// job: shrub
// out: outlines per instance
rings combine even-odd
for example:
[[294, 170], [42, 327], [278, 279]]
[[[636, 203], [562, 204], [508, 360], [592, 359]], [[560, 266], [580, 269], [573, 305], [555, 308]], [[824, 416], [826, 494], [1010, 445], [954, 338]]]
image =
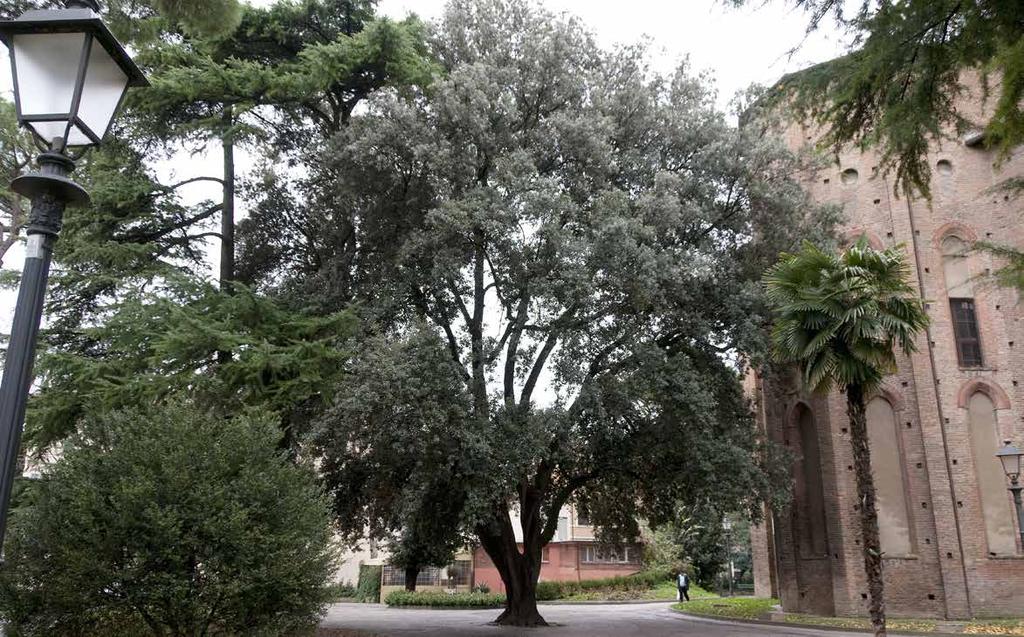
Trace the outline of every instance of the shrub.
[[380, 601], [383, 566], [377, 565], [361, 565], [360, 568], [355, 598], [360, 602], [371, 603], [379, 603]]
[[112, 413], [83, 424], [82, 433], [69, 440], [63, 456], [27, 492], [26, 503], [13, 511], [4, 568], [0, 574], [0, 613], [11, 635], [122, 636], [279, 635], [315, 624], [326, 606], [328, 580], [335, 567], [328, 506], [311, 467], [290, 462], [276, 447], [280, 434], [270, 418], [248, 415], [232, 419], [209, 415], [183, 402], [157, 409]]
[[474, 586], [471, 592], [487, 594], [491, 592], [490, 586], [481, 583]]
[[470, 593], [451, 593], [431, 591], [419, 591], [415, 592], [399, 591], [394, 591], [387, 596], [385, 601], [386, 605], [399, 607], [407, 606], [442, 607], [477, 607], [496, 608], [505, 606], [505, 595], [474, 592]]
[[330, 600], [334, 601], [344, 599], [353, 599], [357, 597], [356, 588], [349, 582], [345, 582], [343, 583], [335, 583], [328, 586], [328, 595]]
[[638, 591], [651, 589], [673, 578], [673, 573], [667, 569], [641, 572], [632, 575], [590, 580], [556, 582], [558, 581], [546, 581], [537, 583], [537, 601], [547, 601], [565, 598], [582, 592], [598, 590], [611, 592]]

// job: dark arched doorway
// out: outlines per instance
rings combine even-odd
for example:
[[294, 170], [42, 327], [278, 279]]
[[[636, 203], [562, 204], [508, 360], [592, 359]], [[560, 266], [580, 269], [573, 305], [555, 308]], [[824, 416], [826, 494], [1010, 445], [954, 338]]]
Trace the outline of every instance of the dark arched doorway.
[[797, 578], [795, 599], [783, 599], [786, 610], [824, 615], [834, 615], [833, 587], [828, 532], [826, 502], [818, 434], [813, 413], [807, 405], [800, 403], [793, 412], [788, 436], [793, 454], [793, 503], [791, 508], [792, 548]]

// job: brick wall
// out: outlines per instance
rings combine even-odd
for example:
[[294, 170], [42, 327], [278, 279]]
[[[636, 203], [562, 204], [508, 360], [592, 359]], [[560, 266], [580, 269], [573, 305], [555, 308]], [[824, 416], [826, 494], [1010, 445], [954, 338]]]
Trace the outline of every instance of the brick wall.
[[[539, 581], [577, 581], [591, 579], [599, 579], [633, 574], [641, 570], [640, 564], [588, 564], [581, 561], [580, 548], [589, 542], [552, 542], [547, 547], [547, 559], [542, 565]], [[477, 548], [474, 553], [474, 583], [487, 585], [493, 592], [503, 593], [505, 590], [499, 574], [493, 563], [482, 548]]]
[[[865, 233], [876, 247], [902, 244], [911, 256], [913, 283], [921, 288], [933, 325], [918, 341], [919, 352], [900, 361], [898, 373], [886, 380], [884, 394], [896, 413], [911, 521], [912, 555], [884, 560], [888, 609], [892, 615], [945, 617], [1024, 615], [1024, 587], [1013, 585], [1024, 580], [1024, 554], [992, 557], [988, 549], [972, 450], [966, 401], [973, 391], [985, 391], [994, 401], [1000, 436], [1024, 443], [1024, 332], [1016, 293], [989, 285], [976, 285], [975, 298], [985, 367], [967, 370], [959, 367], [946, 291], [940, 242], [951, 232], [968, 241], [978, 238], [1024, 247], [1024, 202], [986, 191], [1008, 176], [1024, 174], [1024, 152], [1019, 152], [998, 167], [994, 154], [952, 139], [936, 146], [927, 158], [934, 171], [932, 202], [894, 195], [892, 180], [877, 173], [877, 156], [850, 151], [828, 158], [821, 167], [800, 176], [815, 200], [842, 204], [846, 216], [844, 231], [850, 239]], [[771, 589], [773, 580], [787, 610], [823, 610], [831, 603], [839, 615], [866, 615], [866, 589], [859, 538], [860, 533], [844, 397], [838, 393], [825, 397], [805, 395], [792, 377], [758, 377], [747, 384], [760, 403], [758, 418], [772, 439], [792, 447], [793, 410], [802, 402], [813, 411], [820, 451], [823, 489], [826, 498], [827, 564], [810, 562], [800, 555], [797, 533], [800, 521], [793, 511], [773, 511], [771, 523], [754, 531], [755, 574], [759, 593]], [[795, 125], [783, 133], [792, 149], [804, 148], [817, 137], [815, 132]], [[987, 255], [970, 256], [977, 275], [997, 266]], [[964, 103], [981, 120], [984, 106], [977, 100]]]

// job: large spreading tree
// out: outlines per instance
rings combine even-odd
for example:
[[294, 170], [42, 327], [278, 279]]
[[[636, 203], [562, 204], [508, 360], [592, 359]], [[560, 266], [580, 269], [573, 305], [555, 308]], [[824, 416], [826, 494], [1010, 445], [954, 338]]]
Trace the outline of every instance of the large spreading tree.
[[[672, 517], [679, 502], [717, 501], [724, 510], [751, 509], [780, 492], [770, 451], [758, 434], [740, 384], [739, 357], [757, 357], [766, 344], [760, 274], [800, 236], [821, 236], [833, 219], [812, 207], [792, 177], [795, 163], [777, 144], [748, 130], [736, 130], [716, 108], [710, 81], [683, 68], [666, 77], [650, 71], [643, 46], [603, 51], [577, 21], [511, 0], [455, 0], [434, 30], [432, 45], [446, 73], [426, 90], [410, 95], [380, 93], [334, 139], [318, 172], [310, 177], [331, 185], [313, 231], [319, 237], [335, 237], [333, 215], [343, 214], [360, 238], [360, 309], [383, 338], [407, 344], [402, 365], [444, 354], [401, 391], [388, 389], [373, 359], [355, 358], [338, 405], [321, 422], [317, 443], [325, 458], [323, 469], [341, 509], [364, 509], [372, 522], [379, 493], [425, 488], [407, 468], [410, 448], [457, 479], [458, 520], [493, 560], [506, 588], [507, 604], [499, 624], [543, 625], [534, 597], [543, 547], [556, 533], [560, 511], [570, 501], [586, 507], [608, 541], [632, 541], [640, 517], [656, 524]], [[279, 272], [289, 287], [350, 267], [347, 253], [318, 251], [313, 275], [282, 259]], [[425, 426], [410, 426], [407, 417], [429, 400], [439, 416]], [[434, 339], [409, 339], [420, 324], [428, 325]], [[406, 376], [392, 360], [384, 373]], [[357, 406], [343, 397], [352, 391], [364, 398]]]

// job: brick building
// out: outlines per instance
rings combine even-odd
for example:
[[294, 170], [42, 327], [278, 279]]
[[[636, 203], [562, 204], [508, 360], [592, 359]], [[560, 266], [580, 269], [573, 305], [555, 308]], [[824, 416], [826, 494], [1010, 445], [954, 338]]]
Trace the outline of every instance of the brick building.
[[[556, 534], [543, 550], [539, 581], [576, 581], [628, 575], [640, 571], [642, 567], [642, 545], [609, 546], [595, 541], [594, 529], [586, 515], [570, 505], [561, 510]], [[443, 568], [426, 567], [422, 570], [417, 581], [417, 590], [467, 591], [478, 585], [485, 585], [495, 592], [504, 593], [504, 587], [497, 569], [481, 547], [468, 547], [456, 555], [453, 563]], [[351, 548], [343, 555], [342, 564], [335, 576], [337, 582], [354, 584], [358, 580], [360, 568], [367, 565], [382, 566], [382, 600], [390, 591], [404, 589], [404, 569], [389, 566], [387, 553], [375, 543], [367, 542], [365, 546]], [[510, 514], [517, 537], [521, 528], [517, 514], [513, 510]]]
[[[988, 190], [1008, 177], [1024, 175], [1024, 148], [1000, 166], [976, 134], [935, 146], [927, 158], [933, 170], [933, 201], [894, 196], [892, 180], [877, 174], [878, 156], [853, 150], [829, 158], [800, 176], [815, 200], [843, 205], [847, 241], [865, 235], [875, 247], [903, 244], [910, 256], [913, 282], [925, 300], [933, 324], [918, 340], [918, 353], [905, 358], [868, 406], [869, 432], [878, 495], [888, 611], [891, 615], [956, 618], [1024, 615], [1024, 548], [1020, 545], [1013, 506], [1000, 465], [993, 455], [1005, 438], [1024, 443], [1024, 309], [1014, 292], [985, 283], [980, 277], [996, 266], [990, 257], [966, 249], [979, 238], [1024, 248], [1024, 201]], [[867, 606], [852, 455], [844, 397], [837, 392], [824, 397], [802, 393], [797, 379], [753, 374], [748, 380], [761, 423], [772, 439], [793, 451], [794, 501], [787, 510], [774, 512], [752, 537], [757, 594], [779, 596], [786, 611], [844, 615], [865, 615]], [[804, 149], [818, 137], [811, 130], [793, 124], [782, 133], [788, 146]], [[984, 121], [984, 105], [977, 99], [964, 102], [977, 121]]]
[[[557, 531], [551, 542], [543, 549], [539, 581], [576, 581], [628, 575], [641, 571], [642, 547], [638, 544], [615, 547], [595, 542], [594, 530], [587, 516], [571, 506], [566, 506], [561, 512]], [[482, 548], [476, 547], [473, 556], [473, 576], [476, 584], [485, 584], [494, 592], [504, 592], [504, 587], [496, 567]], [[517, 532], [520, 528], [517, 517], [513, 514], [513, 525]]]

